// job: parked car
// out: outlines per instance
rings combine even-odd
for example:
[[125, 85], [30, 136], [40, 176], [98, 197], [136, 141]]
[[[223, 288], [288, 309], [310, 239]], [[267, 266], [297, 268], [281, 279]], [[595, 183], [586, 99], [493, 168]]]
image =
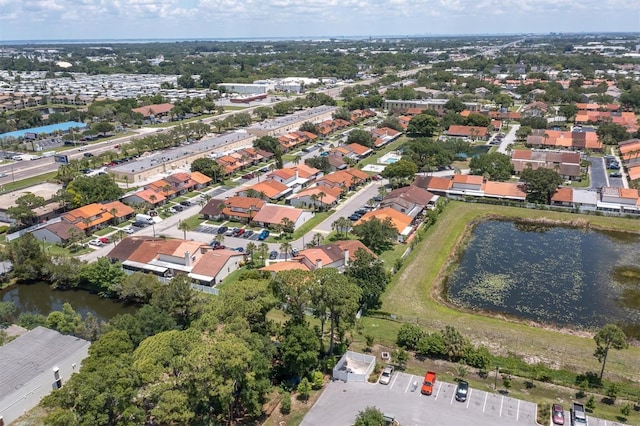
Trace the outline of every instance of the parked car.
[[553, 404], [552, 411], [552, 418], [553, 424], [560, 425], [564, 425], [564, 410], [561, 404]]
[[104, 244], [108, 244], [110, 241], [108, 237], [100, 237], [99, 240], [101, 242]]
[[222, 226], [218, 228], [217, 231], [218, 234], [224, 234], [226, 231], [227, 233], [228, 227], [224, 226]]
[[133, 223], [132, 226], [136, 228], [144, 228], [148, 226], [150, 224], [145, 222], [139, 222], [137, 221]]
[[383, 369], [383, 370], [379, 380], [380, 385], [381, 384], [387, 385], [390, 383], [392, 375], [394, 370], [392, 366], [388, 365]]
[[258, 237], [258, 240], [262, 241], [268, 238], [269, 234], [270, 234], [268, 230], [267, 231], [266, 229], [261, 231]]
[[99, 239], [95, 239], [90, 241], [89, 242], [90, 245], [100, 247], [104, 245]]
[[245, 232], [245, 229], [241, 228], [236, 230], [235, 230], [233, 234], [234, 237], [238, 237], [242, 236]]
[[181, 200], [180, 205], [184, 206], [189, 207], [191, 206], [191, 202], [187, 200], [183, 201], [182, 202]]
[[249, 180], [253, 178], [254, 178], [254, 174], [252, 173], [248, 173], [244, 175], [243, 174], [242, 179]]
[[82, 155], [85, 157], [90, 158], [88, 157], [92, 157], [95, 155], [89, 152], [86, 152]]
[[158, 212], [155, 210], [149, 210], [147, 214], [152, 217], [158, 216]]
[[238, 252], [242, 253], [244, 252], [244, 248], [242, 247], [236, 247], [234, 250]]
[[623, 175], [619, 172], [612, 172], [608, 175], [611, 177], [616, 178], [621, 178], [622, 176]]
[[347, 218], [352, 221], [356, 221], [360, 219], [362, 216], [356, 213], [354, 213]]
[[278, 257], [278, 252], [276, 251], [271, 251], [269, 255], [269, 259], [272, 260], [277, 259]]
[[467, 398], [469, 389], [469, 386], [468, 382], [462, 380], [458, 382], [458, 383], [455, 394], [455, 399], [460, 402], [465, 402]]
[[238, 229], [237, 227], [232, 227], [234, 228], [229, 228], [227, 232], [225, 232], [225, 236], [233, 236]]
[[424, 395], [430, 395], [433, 393], [433, 389], [436, 381], [436, 373], [431, 371], [428, 371], [425, 376], [421, 389], [421, 393]]
[[170, 207], [167, 211], [168, 213], [173, 214], [177, 213], [177, 211], [174, 207]]
[[135, 230], [130, 226], [123, 228], [123, 231], [127, 234], [131, 234], [135, 232]]
[[246, 239], [247, 238], [251, 237], [254, 233], [254, 231], [250, 230], [246, 230], [248, 231], [245, 231], [243, 235], [241, 236]]
[[182, 212], [184, 209], [182, 205], [178, 204], [177, 204], [172, 207], [178, 212]]
[[609, 169], [614, 170], [614, 169], [616, 170], [620, 168], [619, 163], [615, 162], [613, 162], [607, 165], [608, 170]]

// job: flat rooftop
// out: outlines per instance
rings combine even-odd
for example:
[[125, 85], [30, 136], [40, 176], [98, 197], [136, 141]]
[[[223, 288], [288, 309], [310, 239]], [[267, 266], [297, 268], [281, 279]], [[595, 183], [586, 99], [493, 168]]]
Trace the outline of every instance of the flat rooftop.
[[42, 197], [46, 200], [50, 200], [62, 187], [62, 184], [48, 183], [42, 183], [26, 188], [6, 193], [0, 195], [0, 209], [6, 210], [7, 208], [14, 207], [16, 199], [27, 193], [32, 193], [35, 195]]
[[[59, 363], [63, 361], [90, 344], [90, 342], [73, 336], [63, 335], [55, 331], [42, 327], [37, 327], [11, 342], [0, 347], [0, 387], [0, 400], [12, 394], [18, 389]], [[50, 375], [53, 379], [53, 371]]]
[[136, 160], [109, 168], [109, 171], [113, 173], [129, 173], [142, 172], [156, 167], [163, 164], [169, 164], [183, 158], [191, 156], [200, 152], [204, 154], [229, 144], [249, 138], [255, 137], [245, 132], [231, 132], [226, 134], [206, 139], [184, 146], [164, 150], [147, 155]]
[[254, 124], [247, 128], [247, 131], [256, 130], [274, 130], [289, 124], [312, 119], [316, 116], [335, 111], [337, 107], [324, 105], [305, 110], [289, 115], [260, 123]]

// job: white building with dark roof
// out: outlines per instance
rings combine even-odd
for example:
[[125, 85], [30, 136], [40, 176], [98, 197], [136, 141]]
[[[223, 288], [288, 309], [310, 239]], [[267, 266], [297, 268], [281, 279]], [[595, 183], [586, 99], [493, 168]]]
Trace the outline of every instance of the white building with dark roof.
[[91, 342], [72, 336], [64, 335], [56, 331], [41, 327], [37, 327], [14, 340], [0, 347], [0, 415], [0, 420], [6, 424], [10, 424], [23, 414], [39, 404], [40, 400], [53, 390], [62, 386], [70, 377], [73, 373], [79, 370], [81, 362], [88, 356], [88, 349]]

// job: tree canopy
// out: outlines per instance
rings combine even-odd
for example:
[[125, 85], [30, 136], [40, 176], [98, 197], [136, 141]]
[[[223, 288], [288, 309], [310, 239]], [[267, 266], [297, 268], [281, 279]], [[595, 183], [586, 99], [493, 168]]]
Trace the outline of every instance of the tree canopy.
[[67, 185], [66, 191], [70, 198], [74, 208], [80, 207], [88, 204], [107, 201], [114, 201], [119, 199], [123, 195], [123, 191], [117, 184], [113, 178], [107, 174], [102, 175], [88, 176], [82, 175], [78, 176]]
[[536, 169], [528, 168], [521, 172], [520, 177], [525, 187], [527, 201], [532, 203], [549, 204], [553, 195], [563, 181], [562, 177], [555, 171], [547, 168], [540, 168]]
[[353, 227], [352, 232], [360, 238], [363, 244], [376, 253], [379, 253], [390, 248], [392, 244], [396, 239], [399, 231], [394, 226], [390, 218], [386, 218], [383, 220], [373, 217]]
[[471, 175], [478, 175], [487, 177], [489, 180], [500, 181], [505, 181], [510, 179], [513, 173], [513, 166], [511, 163], [511, 159], [508, 155], [497, 152], [490, 152], [492, 153], [483, 154], [477, 157], [472, 158], [470, 162]]

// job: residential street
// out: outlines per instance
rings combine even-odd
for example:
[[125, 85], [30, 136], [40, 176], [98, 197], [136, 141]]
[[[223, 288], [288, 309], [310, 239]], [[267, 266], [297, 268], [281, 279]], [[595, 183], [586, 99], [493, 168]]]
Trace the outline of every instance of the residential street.
[[508, 154], [508, 150], [507, 147], [511, 144], [515, 145], [516, 139], [516, 131], [520, 128], [520, 124], [513, 124], [508, 133], [507, 132], [501, 143], [498, 147], [497, 151], [504, 154]]

